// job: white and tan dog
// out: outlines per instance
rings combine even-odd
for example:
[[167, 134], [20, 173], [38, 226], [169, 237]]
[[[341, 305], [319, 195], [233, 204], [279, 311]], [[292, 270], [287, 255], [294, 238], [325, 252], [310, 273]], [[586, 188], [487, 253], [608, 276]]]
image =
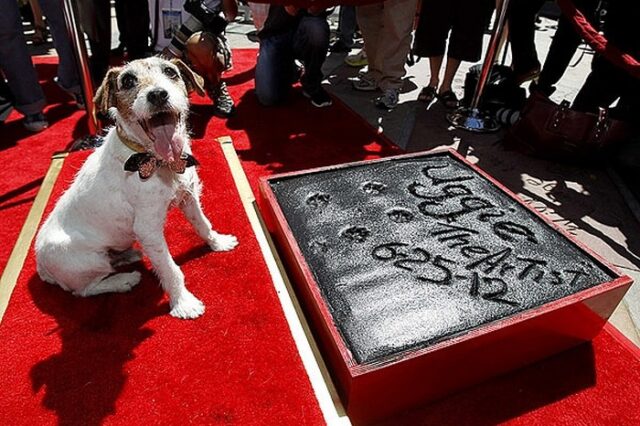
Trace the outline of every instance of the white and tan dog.
[[[186, 121], [189, 107], [187, 93], [193, 89], [202, 91], [201, 79], [180, 61], [169, 61], [155, 57], [131, 62], [124, 67], [111, 69], [96, 94], [96, 108], [111, 113], [117, 125], [107, 133], [103, 145], [88, 157], [71, 186], [60, 199], [38, 233], [35, 244], [38, 274], [45, 282], [54, 283], [78, 296], [88, 296], [111, 292], [127, 292], [140, 281], [140, 272], [118, 273], [113, 267], [139, 261], [142, 255], [131, 247], [136, 240], [149, 258], [163, 288], [170, 298], [170, 315], [181, 318], [195, 318], [204, 313], [204, 304], [185, 288], [184, 275], [171, 256], [164, 237], [164, 226], [168, 209], [177, 204], [198, 234], [214, 251], [232, 250], [238, 244], [235, 236], [216, 233], [202, 211], [199, 199], [201, 183], [194, 167], [188, 167], [192, 160]], [[138, 171], [125, 171], [125, 164], [137, 154], [148, 160]]]

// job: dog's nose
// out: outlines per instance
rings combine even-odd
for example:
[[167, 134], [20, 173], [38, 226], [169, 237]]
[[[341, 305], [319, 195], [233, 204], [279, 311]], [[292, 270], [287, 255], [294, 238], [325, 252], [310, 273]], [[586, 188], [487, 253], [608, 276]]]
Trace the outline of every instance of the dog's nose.
[[156, 88], [148, 92], [147, 97], [148, 102], [157, 107], [163, 106], [167, 101], [169, 96], [168, 92], [164, 89], [160, 88]]

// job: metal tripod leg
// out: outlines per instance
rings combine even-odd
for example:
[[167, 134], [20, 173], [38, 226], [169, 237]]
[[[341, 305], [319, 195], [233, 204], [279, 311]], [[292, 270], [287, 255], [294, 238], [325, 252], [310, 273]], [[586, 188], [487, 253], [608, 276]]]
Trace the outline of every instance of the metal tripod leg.
[[488, 112], [479, 110], [479, 104], [496, 57], [499, 43], [502, 37], [506, 20], [506, 15], [509, 4], [509, 0], [503, 0], [496, 14], [496, 21], [491, 36], [481, 71], [471, 103], [469, 107], [462, 107], [453, 112], [447, 114], [447, 119], [454, 127], [473, 132], [481, 133], [494, 132], [500, 129], [500, 124]]

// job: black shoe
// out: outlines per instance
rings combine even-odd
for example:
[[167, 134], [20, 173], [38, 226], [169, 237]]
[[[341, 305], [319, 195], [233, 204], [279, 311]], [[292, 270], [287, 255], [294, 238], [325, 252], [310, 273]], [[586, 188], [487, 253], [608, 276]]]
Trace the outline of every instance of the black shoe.
[[23, 124], [26, 129], [34, 133], [39, 132], [47, 128], [49, 125], [47, 119], [42, 112], [34, 114], [26, 115], [23, 120]]
[[329, 46], [329, 51], [335, 53], [346, 53], [350, 52], [351, 48], [351, 47], [347, 46], [342, 40], [339, 39]]
[[312, 94], [303, 89], [303, 94], [306, 98], [310, 99], [312, 105], [319, 108], [331, 106], [332, 104], [332, 99], [329, 95], [323, 88], [319, 88], [317, 91]]
[[117, 47], [112, 49], [111, 50], [111, 54], [115, 56], [123, 56], [125, 49], [125, 47], [123, 43], [119, 43]]
[[226, 118], [231, 117], [235, 112], [235, 108], [233, 100], [228, 92], [227, 87], [225, 82], [221, 82], [218, 88], [213, 91], [209, 93], [209, 97], [214, 101], [214, 115], [219, 117]]
[[556, 91], [556, 87], [540, 84], [539, 82], [533, 81], [532, 81], [529, 87], [529, 93], [532, 94], [535, 92], [539, 93], [548, 98], [549, 97]]

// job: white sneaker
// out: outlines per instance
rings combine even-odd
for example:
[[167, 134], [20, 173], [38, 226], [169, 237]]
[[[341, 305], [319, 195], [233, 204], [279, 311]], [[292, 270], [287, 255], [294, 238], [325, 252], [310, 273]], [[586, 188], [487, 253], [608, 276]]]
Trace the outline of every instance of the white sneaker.
[[348, 65], [352, 67], [362, 67], [368, 65], [368, 61], [366, 53], [364, 49], [361, 50], [361, 51], [356, 54], [350, 55], [347, 56], [344, 61]]

